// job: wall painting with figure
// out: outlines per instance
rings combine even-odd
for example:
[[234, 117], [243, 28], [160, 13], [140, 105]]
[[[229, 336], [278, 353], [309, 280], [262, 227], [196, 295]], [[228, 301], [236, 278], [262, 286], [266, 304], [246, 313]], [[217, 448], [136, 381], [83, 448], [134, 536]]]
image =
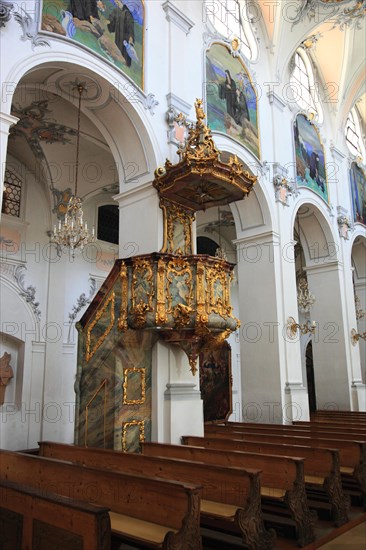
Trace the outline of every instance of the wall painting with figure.
[[239, 57], [233, 57], [225, 45], [214, 43], [206, 53], [206, 86], [207, 116], [208, 126], [215, 132], [221, 132], [237, 140], [250, 150], [256, 157], [260, 158], [258, 126], [257, 96], [246, 69]]
[[350, 169], [350, 174], [351, 194], [352, 198], [353, 220], [354, 222], [358, 222], [366, 225], [366, 175], [364, 171], [358, 166], [356, 162], [353, 162]]
[[200, 389], [203, 402], [204, 416], [204, 422], [226, 421], [232, 412], [232, 385], [231, 362], [231, 346], [225, 341], [222, 346], [205, 350], [199, 355], [199, 364]]
[[111, 62], [133, 80], [139, 87], [143, 89], [143, 31], [144, 9], [143, 0], [43, 0], [41, 30], [58, 34], [80, 43]]
[[317, 130], [315, 127], [305, 115], [299, 114], [296, 118], [294, 125], [294, 136], [296, 164], [296, 175], [297, 185], [308, 187], [318, 194], [327, 202], [329, 201], [326, 174], [324, 150]]

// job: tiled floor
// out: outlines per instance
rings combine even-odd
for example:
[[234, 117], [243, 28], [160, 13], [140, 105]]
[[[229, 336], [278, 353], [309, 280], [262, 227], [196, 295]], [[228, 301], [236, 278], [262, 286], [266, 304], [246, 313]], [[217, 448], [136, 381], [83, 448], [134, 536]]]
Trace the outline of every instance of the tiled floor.
[[323, 550], [366, 550], [366, 522], [364, 522], [343, 534], [331, 541], [319, 547]]

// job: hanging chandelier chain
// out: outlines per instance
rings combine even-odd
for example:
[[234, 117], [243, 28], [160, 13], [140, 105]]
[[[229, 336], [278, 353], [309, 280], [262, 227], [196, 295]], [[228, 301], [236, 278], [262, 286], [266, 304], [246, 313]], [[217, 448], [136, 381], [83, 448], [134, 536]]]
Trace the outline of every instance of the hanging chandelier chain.
[[59, 226], [57, 231], [55, 224], [52, 240], [62, 250], [70, 249], [73, 258], [76, 250], [81, 250], [87, 245], [96, 241], [96, 239], [93, 227], [91, 236], [88, 231], [87, 224], [83, 219], [82, 200], [77, 195], [77, 191], [79, 164], [80, 138], [81, 114], [81, 97], [86, 88], [83, 83], [77, 82], [72, 87], [79, 92], [78, 107], [77, 129], [76, 152], [75, 188], [75, 194], [71, 196], [68, 204], [66, 210], [63, 223], [59, 219]]
[[77, 84], [77, 89], [79, 94], [78, 103], [78, 111], [77, 128], [77, 132], [76, 155], [76, 159], [75, 182], [75, 198], [77, 195], [78, 174], [79, 168], [79, 160], [80, 138], [80, 133], [81, 111], [81, 99], [82, 95], [85, 90], [84, 86], [81, 84]]

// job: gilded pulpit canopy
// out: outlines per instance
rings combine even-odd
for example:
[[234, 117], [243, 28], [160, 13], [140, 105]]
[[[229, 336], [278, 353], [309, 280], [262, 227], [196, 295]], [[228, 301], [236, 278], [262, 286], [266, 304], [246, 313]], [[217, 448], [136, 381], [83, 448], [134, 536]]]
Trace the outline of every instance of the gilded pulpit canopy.
[[236, 156], [231, 156], [227, 163], [221, 161], [220, 153], [213, 140], [210, 128], [204, 124], [205, 114], [202, 108], [202, 99], [197, 99], [195, 104], [196, 114], [196, 123], [189, 126], [188, 133], [188, 138], [185, 144], [177, 150], [181, 160], [174, 165], [167, 159], [164, 166], [156, 169], [153, 184], [158, 191], [161, 199], [165, 199], [177, 204], [186, 209], [194, 212], [216, 206], [224, 205], [244, 198], [251, 190], [257, 178], [244, 169]]

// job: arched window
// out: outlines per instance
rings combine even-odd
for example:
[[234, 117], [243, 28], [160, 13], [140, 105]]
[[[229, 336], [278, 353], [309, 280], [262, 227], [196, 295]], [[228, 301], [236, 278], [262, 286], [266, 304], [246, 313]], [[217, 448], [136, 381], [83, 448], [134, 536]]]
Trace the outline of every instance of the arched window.
[[356, 156], [360, 156], [364, 161], [366, 157], [365, 152], [365, 145], [363, 141], [357, 109], [356, 107], [353, 107], [349, 113], [347, 118], [345, 130], [345, 134], [347, 145], [351, 153]]
[[240, 40], [243, 53], [248, 59], [255, 60], [258, 55], [258, 48], [256, 40], [252, 30], [250, 18], [247, 13], [246, 1], [234, 0], [206, 0], [205, 4], [206, 16], [216, 31], [226, 38], [230, 39], [236, 37]]
[[302, 109], [309, 114], [313, 114], [317, 118], [317, 122], [320, 123], [323, 121], [323, 113], [316, 87], [316, 84], [312, 67], [308, 56], [302, 48], [300, 48], [295, 52], [293, 69], [290, 80], [295, 100]]
[[104, 205], [98, 207], [98, 220], [97, 239], [114, 244], [119, 244], [119, 209], [117, 205]]
[[14, 171], [7, 167], [5, 170], [4, 186], [3, 195], [2, 209], [2, 213], [15, 217], [20, 217], [21, 205], [22, 181], [19, 177]]

